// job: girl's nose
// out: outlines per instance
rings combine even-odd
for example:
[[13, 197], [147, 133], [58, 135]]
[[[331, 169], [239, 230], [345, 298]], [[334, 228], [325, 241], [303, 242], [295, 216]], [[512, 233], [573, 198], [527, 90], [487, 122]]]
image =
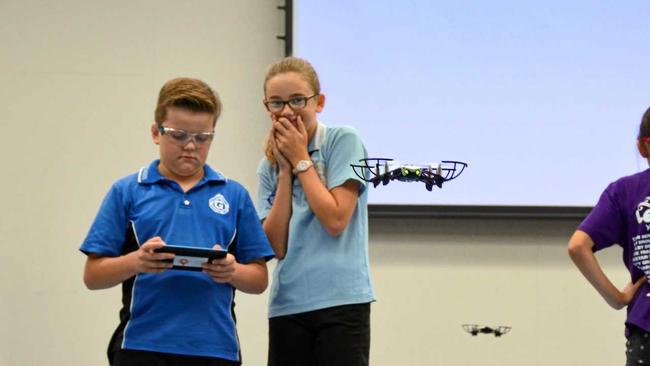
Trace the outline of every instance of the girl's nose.
[[290, 107], [288, 103], [286, 103], [280, 111], [280, 115], [283, 116], [289, 116], [294, 114], [294, 112], [292, 108]]

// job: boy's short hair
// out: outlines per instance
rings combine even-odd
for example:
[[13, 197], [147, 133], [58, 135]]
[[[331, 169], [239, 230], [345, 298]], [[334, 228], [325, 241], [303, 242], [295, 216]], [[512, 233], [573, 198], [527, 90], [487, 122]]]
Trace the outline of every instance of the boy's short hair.
[[197, 79], [183, 77], [173, 79], [165, 83], [160, 91], [155, 112], [155, 121], [159, 126], [166, 120], [167, 107], [177, 107], [187, 109], [194, 112], [206, 112], [212, 114], [214, 117], [213, 125], [215, 125], [222, 109], [222, 105], [219, 96], [204, 82]]

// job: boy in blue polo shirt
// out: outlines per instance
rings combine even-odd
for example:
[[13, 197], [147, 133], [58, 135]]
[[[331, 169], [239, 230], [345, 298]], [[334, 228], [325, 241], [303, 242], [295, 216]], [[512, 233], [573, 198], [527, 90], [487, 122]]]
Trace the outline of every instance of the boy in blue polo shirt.
[[[88, 255], [84, 275], [84, 282], [89, 289], [102, 289], [121, 284], [123, 308], [120, 312], [120, 322], [110, 342], [108, 351], [109, 361], [112, 366], [160, 365], [240, 365], [240, 350], [235, 327], [234, 304], [235, 289], [249, 293], [261, 293], [266, 289], [268, 280], [266, 262], [273, 254], [248, 193], [239, 183], [228, 179], [205, 163], [214, 134], [214, 127], [221, 111], [220, 100], [207, 84], [197, 79], [179, 78], [168, 82], [161, 88], [151, 132], [154, 143], [160, 146], [160, 158], [138, 172], [118, 180], [107, 194], [80, 250]], [[202, 272], [169, 270], [174, 254], [154, 252], [167, 244], [227, 250], [226, 257], [203, 264]]]

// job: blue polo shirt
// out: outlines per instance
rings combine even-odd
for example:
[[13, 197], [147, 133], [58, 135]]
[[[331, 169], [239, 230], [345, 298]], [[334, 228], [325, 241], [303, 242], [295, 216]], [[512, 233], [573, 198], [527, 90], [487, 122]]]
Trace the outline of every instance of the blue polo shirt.
[[[160, 236], [166, 244], [210, 248], [217, 244], [232, 253], [240, 263], [247, 263], [257, 259], [269, 259], [274, 255], [264, 233], [248, 192], [238, 183], [205, 165], [203, 179], [194, 187], [185, 193], [176, 182], [160, 176], [157, 159], [147, 168], [119, 180], [113, 185], [102, 203], [98, 213], [80, 249], [83, 253], [111, 257], [123, 255], [155, 236]], [[216, 357], [239, 361], [239, 345], [237, 339], [234, 315], [234, 288], [227, 284], [217, 284], [206, 273], [168, 270], [160, 274], [140, 273], [128, 282], [128, 289], [123, 289], [122, 323], [113, 339], [120, 339], [119, 348], [189, 355]], [[132, 249], [127, 249], [130, 236], [135, 242]]]
[[[370, 279], [368, 249], [367, 184], [356, 176], [350, 164], [359, 164], [359, 159], [367, 157], [365, 148], [356, 130], [350, 127], [327, 127], [319, 123], [316, 133], [309, 143], [308, 147], [314, 166], [325, 186], [330, 190], [352, 179], [359, 183], [359, 196], [349, 224], [339, 236], [332, 236], [328, 234], [309, 206], [303, 189], [298, 179], [294, 179], [292, 194], [292, 214], [289, 224], [287, 251], [285, 257], [279, 261], [273, 274], [269, 305], [269, 317], [288, 315], [342, 305], [374, 302], [374, 295]], [[257, 204], [259, 217], [266, 218], [272, 206], [277, 185], [277, 170], [263, 157], [257, 171], [260, 181]]]

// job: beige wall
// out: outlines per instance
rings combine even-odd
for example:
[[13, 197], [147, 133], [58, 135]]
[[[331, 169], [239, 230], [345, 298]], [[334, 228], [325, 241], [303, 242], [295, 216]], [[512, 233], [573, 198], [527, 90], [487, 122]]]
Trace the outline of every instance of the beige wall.
[[[283, 44], [275, 38], [282, 30], [283, 19], [275, 1], [248, 0], [142, 1], [123, 0], [104, 2], [74, 0], [54, 1], [22, 1], [0, 1], [0, 116], [5, 143], [0, 145], [2, 160], [2, 198], [4, 213], [0, 225], [3, 258], [0, 309], [0, 365], [105, 365], [104, 349], [117, 319], [120, 297], [119, 289], [92, 291], [85, 289], [81, 280], [85, 257], [76, 250], [83, 239], [103, 197], [112, 182], [150, 162], [158, 153], [148, 134], [158, 90], [166, 80], [180, 75], [204, 79], [220, 93], [225, 107], [208, 162], [251, 189], [256, 186], [255, 165], [262, 153], [261, 144], [267, 121], [262, 104], [262, 83], [266, 65], [283, 55]], [[241, 304], [243, 343], [249, 350], [262, 349], [265, 344], [265, 296], [252, 297], [242, 296]]]
[[[81, 282], [84, 257], [77, 250], [105, 192], [114, 180], [149, 162], [157, 152], [148, 135], [158, 88], [169, 78], [182, 75], [202, 78], [218, 90], [226, 106], [208, 162], [256, 192], [255, 166], [261, 154], [260, 142], [267, 126], [261, 103], [261, 83], [266, 65], [282, 55], [284, 45], [274, 37], [282, 32], [282, 14], [275, 8], [279, 0], [182, 1], [11, 1], [0, 1], [0, 106], [2, 173], [1, 200], [4, 212], [0, 224], [3, 265], [0, 280], [0, 365], [105, 365], [104, 348], [116, 323], [120, 297], [119, 289], [88, 291]], [[623, 359], [622, 312], [611, 311], [570, 265], [565, 252], [565, 243], [576, 222], [492, 220], [378, 220], [371, 221], [371, 255], [373, 277], [379, 301], [373, 306], [372, 365], [530, 365], [621, 364]], [[266, 357], [266, 294], [260, 296], [238, 295], [239, 328], [246, 365], [263, 365]], [[500, 339], [483, 336], [472, 338], [459, 328], [463, 322], [514, 326], [512, 333]], [[619, 284], [626, 280], [615, 249], [601, 258]]]
[[[566, 242], [577, 225], [577, 221], [527, 220], [375, 219], [371, 223], [371, 260], [378, 301], [373, 308], [372, 356], [374, 365], [499, 365], [612, 365], [624, 363], [623, 311], [614, 311], [607, 306], [574, 268], [566, 253]], [[615, 283], [623, 285], [627, 277], [621, 261], [621, 248], [612, 248], [597, 256]], [[460, 328], [465, 322], [488, 326], [508, 325], [513, 327], [510, 333], [499, 338], [488, 335], [471, 336]]]

